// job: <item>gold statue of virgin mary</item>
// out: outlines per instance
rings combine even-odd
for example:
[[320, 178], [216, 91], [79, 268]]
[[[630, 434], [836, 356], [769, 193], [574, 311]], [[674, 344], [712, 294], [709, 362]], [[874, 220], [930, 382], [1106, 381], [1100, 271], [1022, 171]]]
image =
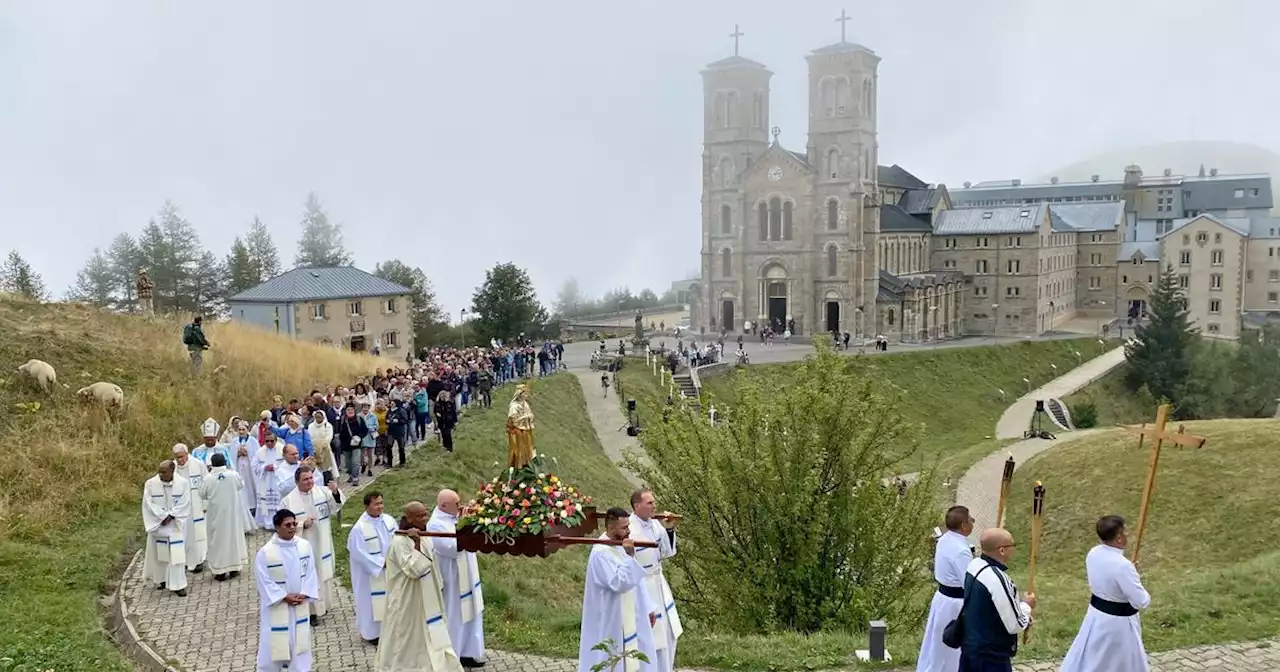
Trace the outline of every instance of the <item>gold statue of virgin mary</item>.
[[526, 466], [535, 456], [533, 445], [534, 414], [529, 401], [531, 394], [526, 384], [517, 385], [515, 394], [508, 407], [507, 426], [509, 467], [516, 469], [520, 469]]

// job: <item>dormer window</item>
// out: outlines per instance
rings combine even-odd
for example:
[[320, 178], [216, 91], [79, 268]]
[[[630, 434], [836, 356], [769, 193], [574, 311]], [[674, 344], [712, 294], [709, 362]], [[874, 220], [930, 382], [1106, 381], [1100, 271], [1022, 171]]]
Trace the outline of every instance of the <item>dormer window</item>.
[[1022, 209], [1019, 216], [1022, 218], [1028, 218], [1030, 214], [1029, 210], [1024, 209], [1023, 211]]
[[989, 211], [987, 211], [983, 213], [982, 217], [984, 220], [989, 219], [991, 219], [993, 215], [993, 212]]

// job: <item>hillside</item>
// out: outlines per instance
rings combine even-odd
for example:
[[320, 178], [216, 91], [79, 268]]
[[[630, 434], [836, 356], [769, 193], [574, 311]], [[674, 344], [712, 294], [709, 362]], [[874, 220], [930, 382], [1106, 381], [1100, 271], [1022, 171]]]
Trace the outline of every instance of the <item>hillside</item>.
[[[6, 412], [0, 418], [0, 575], [0, 622], [23, 625], [0, 630], [0, 669], [122, 672], [131, 668], [101, 628], [99, 596], [106, 593], [137, 545], [142, 532], [139, 511], [140, 488], [175, 442], [198, 443], [199, 423], [210, 415], [222, 423], [233, 414], [251, 414], [268, 406], [272, 394], [299, 394], [330, 382], [349, 380], [376, 367], [375, 359], [343, 351], [300, 343], [232, 324], [209, 325], [205, 330], [213, 348], [206, 354], [204, 378], [193, 380], [180, 336], [182, 323], [175, 319], [120, 316], [70, 304], [37, 304], [0, 295], [0, 405]], [[105, 423], [97, 413], [78, 405], [74, 391], [99, 379], [114, 382], [125, 390], [127, 408], [118, 423]], [[14, 370], [33, 356], [53, 364], [60, 382], [52, 395], [43, 394]], [[226, 374], [213, 377], [213, 368], [225, 363]]]
[[[1274, 458], [1274, 438], [1280, 430], [1280, 420], [1213, 420], [1187, 423], [1187, 431], [1209, 439], [1201, 450], [1171, 447], [1162, 450], [1156, 488], [1141, 555], [1142, 580], [1152, 596], [1152, 607], [1142, 615], [1144, 640], [1149, 651], [1214, 642], [1272, 637], [1280, 630], [1280, 553], [1270, 541], [1280, 534], [1280, 523], [1274, 514], [1275, 484], [1280, 468]], [[1150, 451], [1137, 449], [1136, 438], [1128, 432], [1114, 431], [1052, 449], [1019, 468], [1014, 479], [1007, 525], [1019, 546], [1010, 568], [1016, 581], [1025, 586], [1031, 489], [1037, 479], [1045, 484], [1045, 528], [1038, 560], [1037, 591], [1040, 601], [1037, 630], [1026, 656], [1036, 658], [1065, 651], [1078, 629], [1089, 594], [1084, 573], [1084, 554], [1098, 542], [1093, 528], [1100, 515], [1119, 514], [1126, 518], [1133, 539]]]

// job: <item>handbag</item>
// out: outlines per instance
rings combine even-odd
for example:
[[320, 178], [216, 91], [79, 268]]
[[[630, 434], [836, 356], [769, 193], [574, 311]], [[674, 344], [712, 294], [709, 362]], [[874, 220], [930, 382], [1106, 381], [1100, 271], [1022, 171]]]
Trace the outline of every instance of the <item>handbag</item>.
[[[964, 610], [968, 603], [972, 591], [967, 591], [962, 602], [962, 607], [959, 615], [945, 626], [942, 632], [942, 641], [945, 646], [954, 649], [960, 649], [963, 643], [965, 633], [964, 616]], [[991, 567], [990, 563], [978, 571], [974, 576], [974, 582], [981, 573]]]

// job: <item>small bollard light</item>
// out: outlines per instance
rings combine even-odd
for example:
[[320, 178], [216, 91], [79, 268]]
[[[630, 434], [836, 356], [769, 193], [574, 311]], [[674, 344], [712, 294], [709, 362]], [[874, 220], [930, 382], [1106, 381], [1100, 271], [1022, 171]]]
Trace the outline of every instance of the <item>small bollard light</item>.
[[884, 620], [874, 620], [869, 623], [869, 649], [856, 651], [856, 655], [859, 660], [866, 662], [890, 662], [892, 659], [886, 647], [886, 635], [887, 627]]

